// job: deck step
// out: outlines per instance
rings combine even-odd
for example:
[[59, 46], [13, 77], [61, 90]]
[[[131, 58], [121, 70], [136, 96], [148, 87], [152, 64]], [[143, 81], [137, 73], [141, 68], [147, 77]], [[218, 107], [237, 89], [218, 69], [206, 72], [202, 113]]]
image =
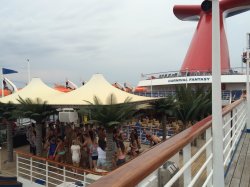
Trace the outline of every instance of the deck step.
[[17, 177], [10, 177], [0, 176], [0, 182], [3, 181], [17, 181]]
[[21, 183], [17, 181], [17, 177], [8, 177], [0, 176], [0, 186], [3, 187], [21, 187], [23, 186], [22, 183]]

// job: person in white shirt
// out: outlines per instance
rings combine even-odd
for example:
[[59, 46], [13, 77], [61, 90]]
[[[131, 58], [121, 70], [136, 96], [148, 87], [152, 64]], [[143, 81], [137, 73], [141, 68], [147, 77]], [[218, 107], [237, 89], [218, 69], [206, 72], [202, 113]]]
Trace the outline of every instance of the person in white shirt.
[[99, 145], [97, 149], [98, 153], [97, 168], [99, 169], [103, 169], [105, 170], [107, 165], [106, 160], [106, 149], [105, 151], [106, 147], [106, 142], [104, 141], [98, 141], [98, 145]]
[[72, 156], [72, 160], [73, 166], [78, 167], [79, 167], [81, 155], [80, 148], [80, 144], [79, 146], [75, 140], [73, 140], [72, 143], [71, 150]]

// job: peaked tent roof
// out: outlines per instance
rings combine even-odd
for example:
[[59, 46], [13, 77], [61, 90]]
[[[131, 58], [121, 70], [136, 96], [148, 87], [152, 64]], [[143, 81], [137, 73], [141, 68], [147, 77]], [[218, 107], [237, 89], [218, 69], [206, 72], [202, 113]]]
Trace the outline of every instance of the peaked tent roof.
[[15, 104], [19, 104], [18, 100], [16, 99], [19, 99], [19, 96], [23, 98], [24, 99], [30, 98], [31, 100], [35, 100], [38, 98], [39, 98], [43, 101], [47, 101], [51, 98], [64, 94], [64, 93], [51, 88], [44, 83], [42, 81], [40, 78], [33, 78], [29, 84], [22, 89], [10, 95], [0, 98], [0, 102], [5, 103], [11, 102]]
[[95, 95], [98, 99], [100, 103], [104, 105], [109, 104], [108, 99], [110, 100], [110, 95], [112, 94], [115, 96], [117, 104], [122, 103], [128, 98], [131, 98], [130, 102], [140, 102], [145, 101], [154, 100], [157, 98], [152, 98], [134, 95], [118, 89], [113, 86], [104, 78], [102, 74], [94, 74], [91, 78], [86, 84], [75, 90], [64, 94], [59, 96], [55, 98], [50, 98], [52, 99], [48, 100], [48, 104], [53, 105], [89, 105], [88, 101], [89, 102], [94, 103], [94, 99]]

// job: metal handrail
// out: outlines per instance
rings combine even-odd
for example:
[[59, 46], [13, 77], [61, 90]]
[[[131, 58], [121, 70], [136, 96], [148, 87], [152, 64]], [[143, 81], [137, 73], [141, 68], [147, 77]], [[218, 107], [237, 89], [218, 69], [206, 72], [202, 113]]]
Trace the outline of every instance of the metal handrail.
[[15, 151], [17, 155], [22, 156], [28, 157], [30, 159], [24, 159], [26, 160], [30, 160], [32, 158], [40, 161], [47, 162], [50, 164], [56, 165], [61, 167], [65, 167], [70, 169], [74, 169], [80, 172], [84, 173], [84, 172], [97, 175], [102, 175], [100, 176], [106, 175], [109, 173], [107, 172], [98, 172], [86, 169], [80, 168], [81, 167], [76, 167], [72, 165], [58, 162], [42, 157], [33, 155], [29, 153], [23, 151], [17, 150]]
[[27, 180], [31, 183], [38, 183], [43, 182], [46, 187], [51, 186], [64, 186], [68, 184], [77, 186], [75, 182], [81, 182], [85, 186], [93, 182], [92, 175], [87, 174], [92, 174], [96, 176], [102, 176], [107, 174], [109, 172], [97, 172], [77, 167], [67, 164], [61, 163], [27, 153], [20, 151], [16, 151], [16, 158], [17, 176], [19, 181]]

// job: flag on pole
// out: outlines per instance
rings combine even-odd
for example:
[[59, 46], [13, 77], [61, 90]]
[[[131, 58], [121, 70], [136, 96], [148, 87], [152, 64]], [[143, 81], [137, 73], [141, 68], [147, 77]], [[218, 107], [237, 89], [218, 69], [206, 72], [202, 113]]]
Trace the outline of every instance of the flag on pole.
[[19, 73], [17, 71], [10, 69], [2, 68], [2, 74], [6, 74]]

